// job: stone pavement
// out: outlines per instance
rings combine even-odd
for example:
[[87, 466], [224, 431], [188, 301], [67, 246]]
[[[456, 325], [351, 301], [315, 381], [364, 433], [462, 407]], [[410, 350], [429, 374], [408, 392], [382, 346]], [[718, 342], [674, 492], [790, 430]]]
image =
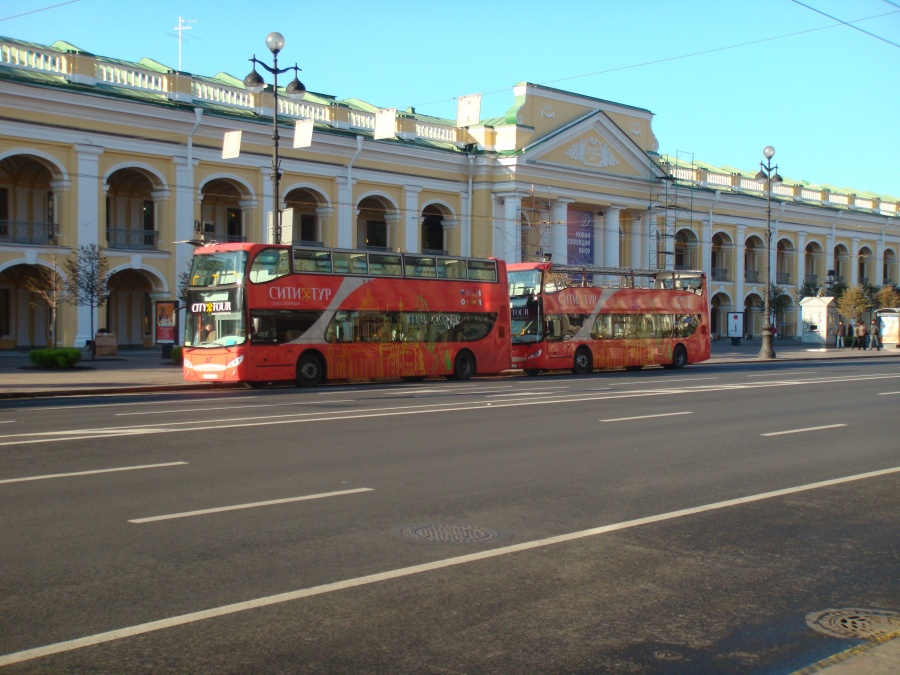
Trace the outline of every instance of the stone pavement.
[[[114, 356], [99, 356], [93, 360], [87, 354], [75, 369], [63, 370], [47, 370], [34, 367], [25, 351], [0, 351], [0, 399], [165, 391], [242, 385], [212, 385], [208, 383], [185, 383], [180, 369], [169, 359], [163, 359], [161, 349], [157, 347], [152, 349], [122, 351]], [[775, 341], [776, 362], [806, 360], [900, 357], [900, 349], [891, 344], [880, 351], [822, 349], [792, 341]], [[711, 363], [758, 362], [759, 341], [741, 339], [739, 346], [726, 339], [713, 341]]]

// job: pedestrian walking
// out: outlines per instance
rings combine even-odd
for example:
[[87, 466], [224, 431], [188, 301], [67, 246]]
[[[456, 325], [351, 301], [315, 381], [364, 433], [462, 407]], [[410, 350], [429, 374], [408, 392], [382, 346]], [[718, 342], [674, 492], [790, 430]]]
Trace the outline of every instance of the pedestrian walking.
[[872, 350], [880, 351], [881, 345], [881, 333], [879, 324], [877, 319], [873, 319], [871, 323], [871, 328], [869, 332], [870, 340], [870, 344], [869, 349]]
[[860, 319], [856, 322], [855, 334], [854, 349], [865, 350], [866, 346], [866, 339], [868, 331], [864, 321]]
[[842, 320], [840, 321], [835, 329], [836, 342], [835, 346], [839, 349], [843, 349], [845, 340], [846, 331], [846, 327]]

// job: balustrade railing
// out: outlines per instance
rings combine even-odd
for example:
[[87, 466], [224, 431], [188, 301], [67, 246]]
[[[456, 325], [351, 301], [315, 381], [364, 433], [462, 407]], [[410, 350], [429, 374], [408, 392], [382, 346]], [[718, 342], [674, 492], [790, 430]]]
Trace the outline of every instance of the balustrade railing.
[[756, 270], [745, 270], [745, 282], [750, 283], [759, 283], [759, 272]]
[[137, 250], [156, 250], [158, 241], [158, 232], [149, 230], [122, 228], [106, 228], [108, 248], [114, 249]]
[[776, 283], [780, 285], [787, 285], [791, 284], [792, 274], [789, 272], [776, 272]]
[[712, 268], [711, 271], [710, 278], [714, 281], [729, 281], [728, 274], [728, 270], [725, 268]]
[[53, 244], [58, 231], [58, 225], [51, 223], [33, 222], [6, 220], [0, 220], [0, 244], [33, 244], [42, 245]]

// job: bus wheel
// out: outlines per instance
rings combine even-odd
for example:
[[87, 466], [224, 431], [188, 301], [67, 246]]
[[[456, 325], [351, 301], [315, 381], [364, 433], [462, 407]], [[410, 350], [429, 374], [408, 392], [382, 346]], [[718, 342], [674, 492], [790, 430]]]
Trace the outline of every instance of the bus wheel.
[[666, 366], [667, 368], [674, 369], [682, 369], [688, 364], [688, 357], [685, 348], [681, 345], [677, 345], [673, 350], [672, 363]]
[[524, 369], [525, 374], [529, 376], [535, 376], [539, 375], [540, 371], [539, 369]]
[[454, 364], [452, 379], [457, 380], [469, 380], [475, 374], [476, 366], [475, 360], [471, 352], [464, 350], [457, 354]]
[[592, 356], [589, 350], [585, 347], [581, 347], [576, 352], [573, 365], [573, 373], [580, 375], [588, 374], [593, 371]]
[[418, 375], [414, 376], [401, 376], [401, 380], [404, 382], [415, 383], [422, 382], [426, 379], [426, 375]]
[[298, 386], [305, 388], [314, 387], [322, 383], [323, 379], [324, 371], [321, 359], [314, 354], [307, 353], [302, 355], [298, 361], [296, 371], [296, 378]]
[[628, 371], [638, 371], [642, 369], [644, 367], [641, 365], [632, 365], [628, 366], [625, 366], [625, 370]]
[[268, 383], [264, 381], [249, 381], [247, 383], [251, 389], [263, 389]]

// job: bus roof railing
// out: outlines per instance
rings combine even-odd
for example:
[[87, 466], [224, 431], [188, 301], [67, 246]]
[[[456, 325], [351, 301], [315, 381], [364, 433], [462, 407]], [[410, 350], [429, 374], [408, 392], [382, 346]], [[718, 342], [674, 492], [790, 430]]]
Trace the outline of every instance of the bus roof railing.
[[567, 274], [590, 274], [616, 276], [656, 277], [672, 277], [677, 278], [682, 276], [686, 277], [705, 276], [705, 272], [698, 270], [673, 270], [658, 268], [607, 267], [587, 265], [560, 265], [551, 263], [545, 267], [541, 263], [540, 267], [544, 268], [551, 272]]

